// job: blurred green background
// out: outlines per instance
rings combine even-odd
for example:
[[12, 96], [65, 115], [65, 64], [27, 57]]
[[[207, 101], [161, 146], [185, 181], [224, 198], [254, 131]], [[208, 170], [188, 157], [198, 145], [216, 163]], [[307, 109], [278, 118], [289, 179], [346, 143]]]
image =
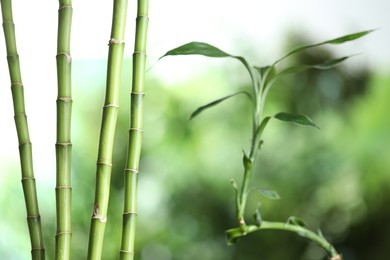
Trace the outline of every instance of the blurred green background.
[[[225, 102], [192, 121], [187, 121], [189, 114], [199, 106], [249, 86], [250, 79], [242, 65], [231, 59], [186, 58], [176, 57], [178, 61], [209, 65], [213, 70], [196, 72], [186, 79], [170, 84], [159, 80], [155, 74], [170, 61], [161, 60], [148, 72], [145, 99], [144, 139], [139, 188], [139, 207], [136, 258], [144, 260], [188, 260], [197, 259], [210, 260], [237, 259], [241, 260], [324, 259], [325, 255], [322, 250], [293, 234], [279, 231], [261, 231], [240, 239], [236, 246], [226, 246], [224, 231], [235, 226], [234, 192], [229, 180], [234, 179], [240, 183], [242, 175], [242, 149], [247, 150], [250, 142], [250, 107], [246, 99], [239, 96]], [[388, 259], [390, 238], [390, 148], [390, 119], [388, 115], [390, 95], [390, 74], [381, 73], [362, 67], [349, 67], [344, 65], [336, 69], [325, 71], [309, 71], [284, 78], [272, 89], [265, 112], [269, 115], [284, 111], [308, 114], [320, 127], [320, 131], [272, 120], [265, 132], [263, 148], [260, 153], [251, 186], [274, 189], [282, 196], [281, 200], [269, 200], [253, 192], [246, 213], [249, 220], [259, 201], [262, 205], [263, 218], [267, 220], [286, 221], [290, 215], [302, 217], [315, 231], [318, 227], [343, 255], [346, 260]], [[72, 259], [84, 259], [87, 251], [89, 226], [94, 197], [97, 148], [104, 95], [106, 60], [74, 60], [73, 65], [74, 89], [73, 156], [73, 222]], [[123, 173], [125, 162], [128, 127], [129, 89], [131, 82], [131, 61], [126, 58], [123, 70], [121, 105], [116, 136], [109, 213], [104, 246], [104, 259], [116, 259], [119, 251], [122, 219]], [[15, 172], [2, 178], [0, 202], [3, 208], [0, 220], [0, 259], [28, 259], [30, 251], [18, 163], [2, 171]], [[38, 181], [39, 195], [48, 259], [53, 259], [55, 224], [54, 189], [41, 188]], [[320, 48], [293, 57], [292, 63], [312, 64], [334, 56], [330, 49]], [[304, 40], [296, 37], [290, 37], [286, 50]], [[167, 77], [180, 73], [180, 66], [169, 71]]]

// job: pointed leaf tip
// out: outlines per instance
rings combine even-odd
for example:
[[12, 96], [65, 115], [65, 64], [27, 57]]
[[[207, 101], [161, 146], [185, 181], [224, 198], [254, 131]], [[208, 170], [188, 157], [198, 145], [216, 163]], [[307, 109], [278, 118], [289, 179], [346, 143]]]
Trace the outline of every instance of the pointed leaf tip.
[[281, 112], [273, 116], [275, 118], [282, 121], [295, 123], [299, 125], [315, 127], [315, 128], [320, 129], [308, 116], [300, 114], [296, 114], [284, 112]]
[[181, 55], [201, 55], [209, 57], [231, 57], [233, 56], [223, 51], [218, 48], [207, 43], [201, 42], [191, 42], [189, 43], [188, 43], [173, 49], [169, 51], [164, 55], [160, 58], [160, 59], [166, 56]]
[[249, 97], [251, 98], [250, 94], [248, 92], [244, 91], [240, 91], [235, 93], [221, 98], [213, 101], [196, 109], [190, 116], [188, 120], [191, 120], [197, 116], [204, 111], [212, 107], [217, 105], [222, 102], [230, 98], [240, 94], [244, 94]]

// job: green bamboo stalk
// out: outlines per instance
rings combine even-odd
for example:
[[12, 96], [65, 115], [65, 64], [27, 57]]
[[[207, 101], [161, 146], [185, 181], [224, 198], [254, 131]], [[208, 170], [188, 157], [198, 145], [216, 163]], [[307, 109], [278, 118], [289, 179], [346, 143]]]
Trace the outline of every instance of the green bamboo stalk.
[[95, 199], [91, 223], [88, 252], [88, 259], [101, 259], [104, 235], [107, 218], [107, 211], [109, 198], [110, 184], [112, 165], [112, 155], [115, 132], [117, 118], [119, 106], [119, 97], [120, 83], [124, 46], [124, 38], [128, 0], [114, 0], [111, 36], [109, 43], [109, 50], [107, 72], [106, 93], [101, 127], [97, 165]]
[[279, 222], [262, 221], [261, 226], [253, 225], [248, 225], [244, 232], [240, 227], [227, 230], [226, 232], [229, 240], [234, 240], [240, 237], [259, 230], [268, 229], [276, 230], [289, 231], [298, 234], [303, 237], [304, 237], [313, 242], [326, 251], [329, 255], [331, 259], [342, 259], [336, 257], [341, 257], [334, 248], [323, 236], [316, 233], [302, 226]]
[[129, 138], [126, 167], [124, 172], [125, 190], [122, 235], [122, 239], [120, 253], [120, 259], [134, 259], [134, 251], [136, 224], [137, 208], [137, 188], [140, 157], [142, 144], [143, 122], [143, 108], [144, 84], [146, 57], [146, 49], [148, 25], [148, 14], [149, 0], [138, 0], [137, 7], [136, 29], [135, 38], [135, 44], [133, 56], [133, 75], [132, 79], [131, 108]]
[[72, 199], [71, 192], [71, 152], [72, 148], [71, 137], [72, 90], [71, 81], [71, 65], [70, 42], [72, 15], [72, 0], [59, 0], [58, 21], [57, 56], [56, 54], [57, 66], [58, 96], [57, 99], [57, 129], [56, 152], [56, 205], [57, 223], [56, 240], [55, 259], [70, 259], [70, 248], [72, 231], [71, 230], [71, 203]]
[[5, 38], [9, 71], [10, 76], [16, 128], [18, 137], [23, 189], [26, 206], [27, 216], [27, 220], [29, 231], [32, 250], [31, 249], [32, 259], [37, 260], [45, 259], [45, 252], [41, 224], [35, 181], [33, 170], [32, 150], [32, 146], [29, 135], [28, 125], [24, 101], [24, 90], [22, 82], [19, 59], [19, 56], [17, 52], [15, 30], [12, 11], [12, 4], [11, 0], [1, 0], [1, 4], [3, 21], [3, 27]]

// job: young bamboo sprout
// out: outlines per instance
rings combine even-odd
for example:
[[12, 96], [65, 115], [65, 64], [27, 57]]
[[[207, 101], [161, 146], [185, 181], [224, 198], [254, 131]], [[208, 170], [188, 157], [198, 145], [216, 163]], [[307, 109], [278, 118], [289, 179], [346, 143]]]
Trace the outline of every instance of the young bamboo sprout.
[[34, 175], [33, 171], [32, 150], [32, 145], [30, 141], [27, 118], [25, 109], [24, 98], [24, 91], [22, 81], [19, 61], [19, 57], [17, 52], [15, 30], [13, 21], [12, 6], [11, 0], [1, 0], [1, 5], [3, 21], [3, 26], [6, 44], [7, 57], [11, 82], [11, 86], [15, 118], [16, 129], [18, 137], [23, 189], [27, 213], [27, 220], [29, 231], [32, 250], [31, 251], [33, 260], [38, 260], [45, 259], [45, 252], [43, 240], [40, 216]]
[[71, 124], [72, 102], [71, 73], [70, 38], [71, 33], [72, 11], [72, 0], [59, 0], [58, 21], [57, 56], [56, 54], [57, 66], [58, 96], [57, 99], [57, 129], [56, 152], [56, 205], [57, 223], [56, 240], [55, 259], [70, 259], [71, 232], [71, 203], [72, 199], [71, 192], [71, 151], [72, 147], [71, 140]]
[[134, 249], [136, 226], [137, 204], [137, 188], [140, 156], [142, 143], [143, 122], [143, 107], [144, 85], [144, 81], [146, 58], [146, 48], [148, 24], [148, 10], [149, 0], [138, 0], [137, 15], [136, 24], [135, 43], [133, 58], [133, 71], [131, 99], [131, 110], [129, 136], [129, 142], [128, 146], [126, 167], [124, 172], [125, 186], [124, 208], [122, 234], [122, 240], [120, 254], [120, 259], [134, 259]]
[[107, 218], [107, 212], [109, 197], [112, 163], [112, 155], [115, 131], [119, 105], [119, 97], [120, 83], [124, 46], [124, 38], [128, 0], [114, 0], [113, 15], [112, 21], [111, 36], [109, 43], [109, 48], [107, 72], [106, 92], [101, 128], [97, 163], [96, 182], [95, 197], [94, 206], [91, 221], [88, 252], [88, 259], [101, 259], [104, 235]]
[[[261, 67], [252, 66], [242, 57], [229, 54], [209, 44], [200, 42], [192, 42], [171, 50], [164, 55], [160, 59], [166, 56], [175, 55], [200, 55], [217, 58], [226, 57], [234, 58], [238, 60], [244, 65], [248, 72], [252, 81], [252, 87], [250, 92], [241, 91], [219, 99], [209, 103], [199, 108], [191, 115], [191, 119], [198, 115], [205, 110], [241, 93], [244, 93], [249, 96], [252, 107], [252, 129], [251, 144], [248, 155], [244, 152], [243, 160], [244, 172], [242, 183], [240, 189], [234, 181], [232, 181], [235, 192], [237, 227], [226, 231], [228, 242], [230, 244], [234, 244], [238, 238], [259, 230], [266, 229], [273, 229], [289, 231], [297, 234], [308, 239], [324, 249], [332, 260], [341, 259], [341, 255], [338, 254], [335, 249], [325, 238], [320, 231], [318, 234], [310, 230], [305, 226], [303, 221], [296, 217], [290, 217], [286, 223], [263, 221], [259, 207], [254, 215], [254, 224], [248, 225], [245, 219], [245, 210], [249, 193], [254, 188], [250, 188], [250, 181], [251, 177], [257, 157], [257, 153], [263, 143], [262, 138], [263, 131], [268, 124], [271, 118], [306, 126], [319, 128], [310, 118], [304, 115], [299, 115], [283, 112], [278, 113], [273, 116], [263, 116], [263, 110], [267, 95], [272, 86], [277, 79], [282, 76], [310, 69], [329, 69], [335, 67], [351, 56], [347, 56], [324, 62], [324, 63], [312, 65], [294, 65], [278, 71], [277, 65], [285, 59], [292, 55], [307, 49], [327, 44], [339, 44], [357, 39], [366, 35], [373, 30], [369, 30], [348, 35], [331, 40], [309, 45], [299, 47], [294, 49], [278, 60], [269, 66]], [[259, 191], [267, 197], [273, 199], [279, 198], [279, 195], [273, 190], [263, 189]]]

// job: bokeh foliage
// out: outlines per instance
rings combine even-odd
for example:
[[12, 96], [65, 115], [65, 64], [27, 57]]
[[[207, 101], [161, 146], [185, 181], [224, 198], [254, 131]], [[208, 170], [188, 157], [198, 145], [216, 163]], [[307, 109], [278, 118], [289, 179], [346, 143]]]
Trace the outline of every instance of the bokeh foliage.
[[[390, 149], [390, 120], [386, 114], [390, 97], [390, 77], [365, 70], [349, 70], [344, 66], [330, 71], [310, 71], [287, 77], [272, 90], [265, 113], [272, 114], [281, 111], [309, 114], [322, 130], [308, 129], [275, 121], [265, 130], [264, 143], [252, 182], [259, 186], [276, 190], [283, 198], [278, 201], [270, 201], [255, 193], [251, 195], [247, 211], [248, 217], [261, 200], [264, 218], [285, 221], [291, 215], [300, 216], [314, 229], [321, 228], [325, 236], [330, 239], [347, 259], [386, 259], [390, 252], [387, 245], [390, 239], [388, 222], [390, 210], [387, 206], [390, 199]], [[216, 260], [221, 259], [265, 259], [269, 260], [292, 259], [323, 259], [323, 252], [295, 235], [276, 231], [262, 231], [241, 239], [235, 247], [226, 246], [224, 231], [235, 224], [234, 194], [229, 179], [240, 179], [242, 172], [242, 149], [248, 147], [250, 132], [250, 108], [243, 98], [237, 97], [189, 122], [188, 117], [198, 106], [239, 89], [247, 76], [244, 71], [232, 70], [235, 61], [216, 62], [206, 58], [195, 62], [217, 64], [212, 71], [200, 75], [194, 72], [193, 78], [170, 87], [154, 78], [154, 71], [165, 64], [160, 63], [147, 74], [143, 156], [141, 160], [138, 231], [137, 236], [137, 258], [142, 260], [195, 259]], [[73, 171], [73, 259], [83, 259], [86, 255], [90, 217], [93, 199], [97, 145], [103, 98], [105, 61], [73, 61], [74, 76], [74, 115], [73, 134], [74, 138]], [[130, 76], [131, 61], [127, 60], [124, 65], [123, 84], [115, 145], [111, 195], [103, 259], [114, 259], [118, 256], [122, 213], [123, 181], [127, 138]], [[24, 208], [20, 207], [21, 217], [7, 217], [21, 222], [9, 222], [0, 224], [10, 235], [8, 239], [1, 238], [0, 259], [21, 259], [29, 253], [27, 235], [22, 227]], [[313, 64], [332, 55], [326, 48], [297, 55], [297, 62]], [[12, 209], [10, 197], [19, 184], [4, 182], [0, 204]], [[54, 218], [42, 207], [43, 225], [54, 231]], [[54, 241], [51, 233], [45, 231], [49, 259], [53, 258]], [[44, 196], [54, 196], [54, 189]], [[20, 246], [26, 244], [24, 256]], [[17, 165], [11, 171], [19, 172]], [[15, 214], [11, 209], [7, 214]]]

